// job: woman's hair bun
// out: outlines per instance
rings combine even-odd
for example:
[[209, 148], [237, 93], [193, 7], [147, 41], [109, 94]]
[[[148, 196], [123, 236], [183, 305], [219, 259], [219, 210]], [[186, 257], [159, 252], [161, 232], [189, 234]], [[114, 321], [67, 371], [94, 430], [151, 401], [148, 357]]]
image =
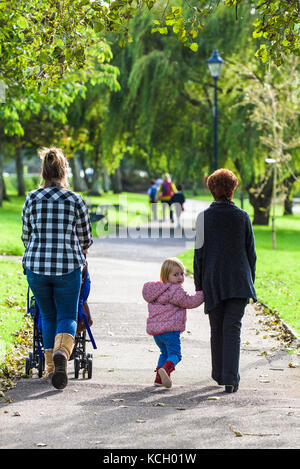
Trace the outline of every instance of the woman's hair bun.
[[42, 178], [45, 182], [47, 184], [51, 183], [54, 180], [59, 180], [64, 187], [69, 187], [67, 179], [68, 175], [68, 162], [65, 156], [60, 148], [54, 147], [48, 148], [44, 147], [40, 149], [39, 154], [42, 161]]
[[49, 151], [46, 155], [47, 160], [50, 162], [52, 162], [53, 161], [55, 157], [55, 153], [53, 151]]

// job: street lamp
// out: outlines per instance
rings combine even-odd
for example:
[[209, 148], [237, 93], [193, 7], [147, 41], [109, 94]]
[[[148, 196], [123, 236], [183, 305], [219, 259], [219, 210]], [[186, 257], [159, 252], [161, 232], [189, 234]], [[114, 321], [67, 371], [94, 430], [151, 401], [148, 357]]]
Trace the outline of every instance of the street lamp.
[[224, 63], [223, 59], [219, 55], [217, 48], [215, 48], [211, 57], [207, 61], [208, 66], [212, 77], [214, 80], [214, 104], [213, 108], [214, 128], [214, 170], [218, 170], [218, 127], [217, 129], [218, 122], [218, 118], [217, 95], [217, 82], [220, 76]]
[[273, 173], [273, 177], [272, 204], [272, 246], [275, 251], [276, 248], [276, 239], [275, 218], [276, 198], [277, 173], [277, 166], [278, 160], [276, 160], [272, 158], [266, 158], [265, 161], [268, 164], [273, 164], [274, 174]]

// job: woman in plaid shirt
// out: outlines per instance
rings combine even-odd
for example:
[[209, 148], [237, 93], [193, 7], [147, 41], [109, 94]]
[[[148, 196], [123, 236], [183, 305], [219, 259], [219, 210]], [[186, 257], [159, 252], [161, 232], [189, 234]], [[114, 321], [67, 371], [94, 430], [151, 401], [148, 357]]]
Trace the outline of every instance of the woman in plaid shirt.
[[81, 196], [69, 190], [67, 177], [68, 163], [66, 158], [60, 149], [53, 147], [43, 149], [40, 153], [42, 164], [42, 177], [44, 181], [44, 185], [28, 194], [23, 207], [22, 220], [23, 225], [22, 238], [25, 248], [23, 263], [29, 285], [40, 308], [42, 321], [43, 339], [48, 376], [52, 377], [52, 385], [58, 389], [63, 389], [67, 384], [67, 362], [73, 348], [77, 325], [77, 316], [78, 302], [81, 285], [81, 268], [85, 263], [85, 255], [92, 243], [91, 226], [87, 207]]

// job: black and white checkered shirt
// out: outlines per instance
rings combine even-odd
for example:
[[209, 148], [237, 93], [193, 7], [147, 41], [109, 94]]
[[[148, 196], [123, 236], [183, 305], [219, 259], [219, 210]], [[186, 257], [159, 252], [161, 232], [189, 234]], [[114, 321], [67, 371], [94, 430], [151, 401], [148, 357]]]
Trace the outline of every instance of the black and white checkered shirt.
[[22, 214], [23, 228], [22, 233], [22, 240], [26, 249], [23, 259], [23, 267], [39, 274], [50, 275], [62, 275], [70, 272], [85, 264], [85, 258], [83, 250], [88, 248], [93, 243], [91, 231], [91, 225], [87, 207], [81, 196], [59, 186], [54, 186], [40, 188], [29, 193], [25, 201]]

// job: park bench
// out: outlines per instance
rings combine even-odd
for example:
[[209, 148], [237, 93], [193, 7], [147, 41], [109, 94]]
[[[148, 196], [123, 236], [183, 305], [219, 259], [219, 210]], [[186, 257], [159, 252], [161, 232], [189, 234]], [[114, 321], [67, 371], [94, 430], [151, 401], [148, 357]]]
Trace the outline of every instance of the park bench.
[[102, 205], [96, 204], [89, 204], [88, 207], [91, 222], [97, 222], [107, 217], [108, 211], [109, 208], [114, 207], [118, 212], [123, 207], [119, 204], [106, 204]]

